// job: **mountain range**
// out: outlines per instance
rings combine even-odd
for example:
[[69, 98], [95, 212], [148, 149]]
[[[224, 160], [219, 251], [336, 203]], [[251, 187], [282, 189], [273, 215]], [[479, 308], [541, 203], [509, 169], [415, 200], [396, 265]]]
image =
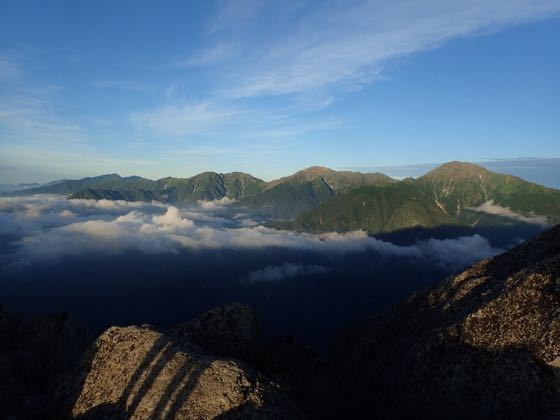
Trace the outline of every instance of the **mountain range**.
[[405, 228], [420, 227], [432, 227], [444, 225], [465, 225], [472, 226], [501, 224], [513, 221], [546, 225], [560, 223], [560, 191], [535, 184], [514, 176], [495, 173], [473, 164], [460, 162], [449, 162], [416, 179], [411, 178], [378, 186], [365, 186], [337, 196], [316, 208], [301, 214], [294, 220], [286, 222], [270, 222], [269, 225], [277, 228], [313, 232], [346, 231], [361, 229], [372, 233], [389, 232]]
[[560, 191], [529, 182], [515, 176], [496, 173], [474, 164], [462, 162], [449, 162], [418, 178], [409, 178], [398, 181], [380, 173], [364, 173], [334, 170], [316, 166], [299, 171], [292, 175], [268, 182], [241, 172], [225, 173], [205, 172], [189, 178], [163, 178], [155, 181], [137, 176], [123, 177], [113, 174], [75, 180], [62, 180], [12, 193], [22, 195], [42, 193], [49, 194], [66, 194], [72, 199], [101, 199], [135, 201], [149, 201], [156, 200], [168, 203], [193, 203], [227, 198], [236, 201], [235, 205], [246, 207], [270, 219], [268, 227], [313, 232], [364, 230], [370, 233], [389, 232], [405, 228], [450, 225], [476, 226], [518, 222], [546, 225], [560, 223]]

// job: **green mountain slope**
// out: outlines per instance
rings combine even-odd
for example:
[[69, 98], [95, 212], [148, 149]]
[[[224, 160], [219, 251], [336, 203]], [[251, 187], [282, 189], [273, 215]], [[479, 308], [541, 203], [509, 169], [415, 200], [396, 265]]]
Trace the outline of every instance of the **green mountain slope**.
[[181, 202], [191, 202], [221, 199], [225, 197], [237, 200], [256, 194], [261, 191], [264, 181], [247, 174], [238, 172], [226, 174], [220, 174], [212, 172], [205, 172], [189, 178], [177, 178], [169, 177], [154, 181], [138, 178], [136, 182], [116, 183], [102, 183], [81, 190], [71, 195], [71, 199], [101, 199], [135, 201], [146, 201], [157, 200], [174, 203]]
[[549, 217], [551, 223], [560, 223], [560, 191], [529, 182], [514, 176], [495, 173], [473, 164], [460, 162], [450, 162], [439, 167], [419, 178], [418, 182], [428, 195], [430, 195], [436, 205], [449, 214], [454, 215], [458, 219], [467, 216], [465, 210], [491, 201], [496, 205], [506, 208], [528, 217], [536, 215]]
[[[154, 181], [140, 179], [137, 183], [133, 182], [124, 183], [122, 178], [111, 178], [111, 182], [86, 183], [84, 188], [72, 193], [71, 198], [141, 201], [158, 200], [171, 203], [205, 201], [220, 199], [225, 197], [240, 201], [240, 205], [256, 210], [269, 217], [280, 219], [290, 219], [327, 201], [339, 194], [367, 185], [384, 185], [395, 181], [382, 174], [366, 174], [351, 172], [339, 172], [320, 167], [312, 167], [287, 177], [267, 183], [246, 173], [236, 172], [224, 174], [205, 172], [189, 178], [175, 178], [169, 177]], [[67, 183], [76, 183], [76, 181], [63, 181]]]
[[381, 173], [365, 173], [346, 171], [336, 171], [329, 168], [317, 166], [313, 166], [297, 172], [295, 174], [266, 183], [264, 189], [269, 190], [281, 184], [290, 183], [294, 185], [302, 184], [319, 179], [323, 180], [329, 187], [332, 190], [337, 193], [343, 193], [362, 186], [371, 185], [379, 185], [393, 182], [397, 182], [391, 178]]
[[294, 174], [265, 184], [263, 192], [245, 200], [241, 204], [260, 211], [270, 217], [278, 219], [291, 219], [328, 201], [338, 195], [366, 185], [385, 185], [396, 181], [382, 174], [375, 173], [367, 174], [345, 171], [341, 172], [321, 167], [311, 167]]
[[220, 174], [212, 172], [205, 172], [192, 177], [184, 179], [180, 178], [166, 178], [156, 181], [158, 185], [158, 190], [168, 194], [168, 200], [174, 202], [195, 202], [199, 200], [204, 200], [204, 201], [220, 199], [225, 197], [238, 200], [248, 196], [256, 194], [261, 191], [264, 181], [256, 178], [248, 174], [237, 172], [225, 174]]
[[358, 189], [345, 194], [341, 194], [324, 204], [299, 216], [295, 221], [270, 223], [269, 226], [284, 229], [318, 232], [364, 230], [372, 233], [387, 232], [409, 227], [420, 226], [431, 227], [447, 224], [456, 224], [455, 219], [442, 211], [436, 206], [432, 204], [429, 198], [415, 183], [402, 182], [394, 185], [382, 187], [371, 186]]
[[96, 177], [89, 177], [78, 180], [62, 180], [53, 182], [34, 188], [29, 188], [21, 191], [17, 191], [12, 194], [17, 195], [46, 194], [73, 194], [89, 188], [98, 189], [116, 190], [125, 189], [141, 189], [152, 190], [156, 188], [156, 184], [154, 181], [136, 176], [122, 177], [117, 174], [108, 174]]
[[[508, 222], [515, 218], [522, 221], [546, 221], [551, 224], [560, 223], [560, 191], [533, 184], [516, 177], [494, 173], [475, 165], [457, 162], [450, 162], [417, 179], [409, 179], [379, 187], [363, 187], [338, 196], [314, 209], [304, 213], [292, 222], [283, 222], [269, 223], [270, 226], [282, 229], [291, 229], [315, 232], [365, 230], [371, 233], [388, 232], [411, 227], [433, 227], [441, 225], [461, 225], [496, 224]], [[491, 210], [493, 214], [484, 213], [480, 209]], [[543, 215], [541, 219], [534, 218]], [[478, 207], [479, 211], [472, 210]]]
[[98, 200], [105, 199], [109, 200], [138, 201], [147, 201], [149, 202], [154, 200], [159, 201], [163, 199], [162, 195], [157, 191], [153, 191], [141, 189], [127, 190], [123, 189], [119, 190], [103, 189], [91, 189], [89, 188], [75, 193], [70, 197], [73, 199], [91, 199]]

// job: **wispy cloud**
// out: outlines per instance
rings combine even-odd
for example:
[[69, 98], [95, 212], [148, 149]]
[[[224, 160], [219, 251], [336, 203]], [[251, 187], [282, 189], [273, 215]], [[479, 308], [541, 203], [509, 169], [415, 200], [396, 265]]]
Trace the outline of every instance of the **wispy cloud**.
[[316, 119], [310, 118], [302, 119], [293, 114], [294, 110], [269, 110], [265, 111], [227, 101], [217, 101], [184, 102], [162, 106], [158, 108], [132, 113], [129, 118], [130, 123], [139, 128], [147, 129], [152, 133], [159, 136], [167, 136], [184, 138], [195, 135], [210, 135], [219, 136], [223, 139], [234, 137], [239, 140], [259, 140], [286, 139], [303, 135], [312, 132], [331, 131], [340, 128], [344, 125], [343, 121], [330, 118]]
[[[232, 97], [252, 97], [264, 95], [281, 95], [315, 90], [329, 87], [352, 89], [370, 83], [380, 77], [383, 67], [391, 59], [436, 47], [451, 39], [499, 29], [503, 27], [557, 15], [560, 11], [560, 4], [554, 0], [503, 0], [447, 1], [431, 0], [420, 2], [384, 0], [354, 1], [327, 1], [300, 18], [288, 33], [281, 33], [272, 41], [257, 45], [251, 55], [246, 55], [246, 62], [252, 64], [239, 69], [237, 85], [228, 87], [223, 92]], [[234, 13], [229, 7], [219, 15], [218, 21], [238, 19], [243, 21], [260, 19], [256, 9], [246, 14], [242, 8]]]
[[149, 89], [147, 85], [140, 83], [135, 82], [126, 80], [99, 80], [92, 83], [94, 87], [106, 89], [121, 89], [131, 91], [141, 92], [146, 91]]
[[20, 75], [21, 71], [19, 67], [14, 60], [5, 55], [0, 55], [0, 80], [7, 79], [11, 79], [19, 75]]
[[22, 87], [18, 85], [8, 90], [4, 96], [0, 98], [0, 127], [4, 132], [4, 141], [15, 141], [19, 144], [29, 141], [37, 141], [41, 144], [66, 144], [83, 142], [83, 135], [80, 125], [76, 122], [60, 116], [55, 110], [52, 97], [58, 90], [58, 86], [28, 87]]
[[171, 67], [177, 68], [200, 67], [206, 66], [218, 63], [233, 55], [234, 47], [230, 44], [223, 43], [203, 50], [195, 51], [186, 57], [177, 60], [171, 63]]
[[222, 108], [210, 102], [201, 102], [199, 103], [193, 103], [174, 105], [169, 105], [146, 111], [133, 113], [130, 117], [130, 122], [137, 127], [146, 128], [159, 134], [174, 136], [182, 136], [194, 134], [202, 134], [207, 133], [221, 126], [237, 113], [232, 110]]
[[325, 266], [309, 264], [303, 264], [286, 263], [276, 266], [267, 266], [259, 270], [254, 271], [248, 274], [242, 281], [250, 284], [268, 282], [276, 282], [296, 277], [324, 274], [330, 271], [330, 268]]
[[229, 0], [221, 1], [220, 10], [212, 20], [207, 25], [207, 33], [211, 34], [243, 23], [255, 16], [264, 5], [263, 3], [257, 0], [239, 0], [233, 1]]
[[137, 159], [125, 156], [109, 156], [85, 144], [65, 144], [62, 151], [59, 147], [54, 147], [50, 144], [15, 144], [11, 142], [4, 144], [0, 143], [0, 178], [6, 182], [21, 183], [21, 172], [25, 173], [25, 179], [29, 181], [49, 181], [55, 178], [65, 178], [72, 177], [79, 178], [93, 174], [113, 173], [117, 169], [122, 174], [132, 175], [141, 172], [151, 172], [158, 163], [152, 159]]

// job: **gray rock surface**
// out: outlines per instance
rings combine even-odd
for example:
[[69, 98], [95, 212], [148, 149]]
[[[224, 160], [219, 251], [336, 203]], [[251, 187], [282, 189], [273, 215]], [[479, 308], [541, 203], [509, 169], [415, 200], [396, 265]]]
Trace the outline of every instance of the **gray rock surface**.
[[335, 341], [331, 357], [339, 376], [344, 382], [344, 412], [354, 417], [369, 418], [373, 410], [378, 418], [548, 418], [560, 414], [560, 287], [560, 225], [500, 256], [480, 262], [458, 275], [450, 278], [434, 289], [416, 294], [393, 310], [378, 316], [339, 335]]
[[199, 348], [182, 339], [162, 334], [148, 327], [112, 327], [103, 333], [92, 347], [72, 388], [73, 399], [69, 413], [72, 418], [193, 419], [230, 418], [297, 419], [303, 416], [294, 404], [278, 386], [243, 363], [232, 359], [222, 358], [199, 353]]

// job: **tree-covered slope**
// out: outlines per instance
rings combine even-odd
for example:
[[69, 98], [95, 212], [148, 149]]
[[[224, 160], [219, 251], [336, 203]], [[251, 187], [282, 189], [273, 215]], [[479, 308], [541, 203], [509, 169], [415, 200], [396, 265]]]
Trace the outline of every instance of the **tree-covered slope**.
[[306, 211], [314, 208], [334, 197], [335, 193], [321, 178], [310, 181], [302, 182], [287, 181], [250, 198], [243, 200], [242, 205], [247, 206], [250, 208], [275, 219], [290, 219]]
[[265, 184], [263, 192], [243, 201], [242, 204], [258, 210], [267, 215], [276, 219], [291, 219], [303, 213], [331, 200], [334, 196], [368, 185], [385, 185], [396, 181], [382, 174], [376, 173], [367, 174], [344, 171], [340, 172], [321, 167], [311, 167], [294, 174]]
[[177, 178], [169, 177], [154, 181], [136, 177], [135, 181], [128, 178], [120, 178], [128, 182], [112, 182], [98, 183], [73, 193], [70, 198], [75, 199], [99, 199], [137, 201], [146, 201], [157, 200], [174, 203], [181, 202], [195, 202], [199, 200], [207, 201], [221, 199], [225, 197], [237, 200], [256, 194], [262, 190], [263, 181], [247, 174], [238, 172], [225, 174], [220, 174], [212, 172], [205, 172], [189, 178]]
[[338, 196], [316, 208], [303, 214], [294, 221], [281, 223], [269, 223], [270, 226], [282, 229], [290, 229], [317, 232], [364, 230], [373, 233], [388, 232], [404, 228], [419, 226], [431, 227], [456, 223], [455, 219], [442, 211], [430, 201], [429, 196], [413, 182], [402, 182], [391, 185], [378, 187], [374, 186], [364, 187]]
[[496, 205], [528, 217], [535, 216], [546, 216], [552, 224], [560, 222], [560, 191], [529, 182], [515, 176], [496, 173], [490, 171], [477, 165], [461, 162], [450, 162], [435, 169], [417, 180], [426, 193], [430, 195], [436, 205], [447, 213], [459, 219], [465, 216], [464, 211], [491, 202]]
[[120, 189], [122, 190], [100, 189], [91, 189], [89, 188], [73, 194], [70, 198], [75, 199], [88, 199], [99, 200], [104, 199], [109, 200], [138, 201], [161, 201], [165, 198], [157, 191], [153, 191], [141, 189], [128, 190]]
[[371, 185], [379, 185], [393, 182], [397, 182], [391, 178], [381, 173], [365, 173], [346, 171], [336, 171], [329, 168], [318, 166], [313, 166], [297, 172], [289, 176], [280, 178], [276, 180], [266, 183], [264, 189], [268, 190], [282, 184], [289, 183], [296, 185], [303, 184], [319, 179], [323, 180], [329, 187], [332, 190], [337, 193], [343, 193], [362, 186]]

